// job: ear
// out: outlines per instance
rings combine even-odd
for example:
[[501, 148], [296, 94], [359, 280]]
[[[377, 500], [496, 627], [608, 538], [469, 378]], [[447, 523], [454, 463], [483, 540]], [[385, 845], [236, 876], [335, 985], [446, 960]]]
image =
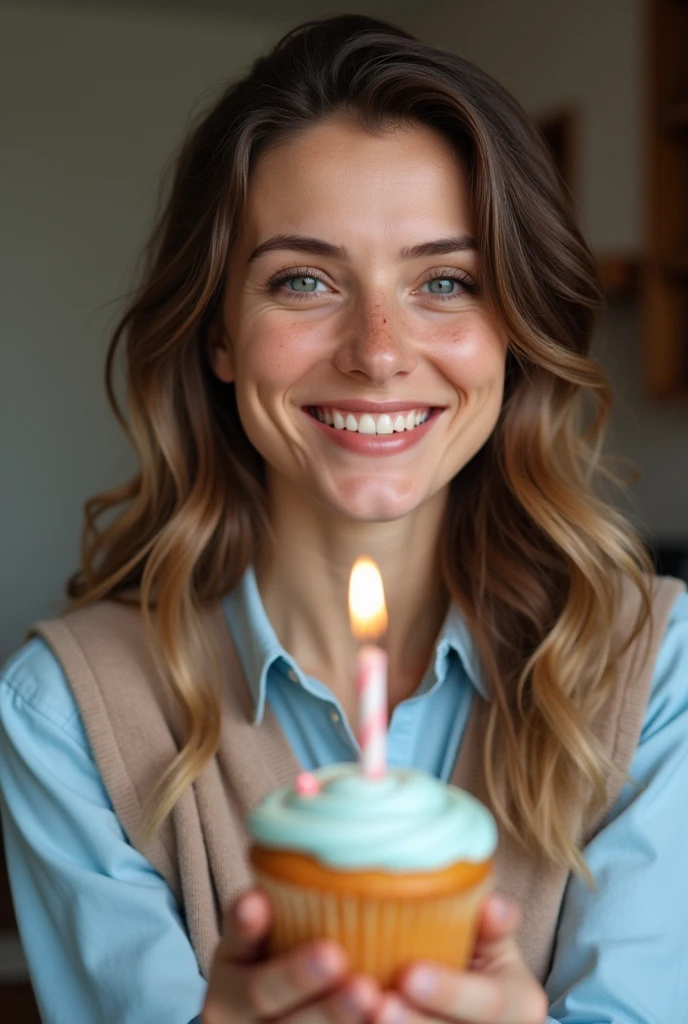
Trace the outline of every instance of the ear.
[[234, 362], [230, 339], [227, 335], [224, 325], [219, 318], [211, 323], [207, 336], [207, 351], [210, 367], [218, 379], [226, 383], [234, 382]]

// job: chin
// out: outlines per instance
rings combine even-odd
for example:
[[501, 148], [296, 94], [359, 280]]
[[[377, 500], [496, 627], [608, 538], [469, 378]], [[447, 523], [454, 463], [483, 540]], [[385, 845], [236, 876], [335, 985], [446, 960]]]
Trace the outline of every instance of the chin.
[[326, 503], [345, 518], [359, 522], [386, 522], [400, 519], [411, 513], [423, 503], [423, 498], [416, 486], [410, 485], [405, 487], [397, 485], [390, 486], [380, 479], [344, 486], [330, 491], [325, 497]]

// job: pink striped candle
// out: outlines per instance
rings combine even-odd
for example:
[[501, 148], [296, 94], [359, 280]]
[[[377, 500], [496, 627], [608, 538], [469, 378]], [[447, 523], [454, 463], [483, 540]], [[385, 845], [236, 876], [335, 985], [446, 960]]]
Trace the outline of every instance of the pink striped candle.
[[359, 723], [360, 763], [363, 774], [369, 777], [378, 777], [384, 774], [386, 767], [387, 728], [388, 720], [387, 697], [387, 670], [388, 660], [387, 653], [378, 646], [367, 644], [360, 648], [357, 655], [357, 687], [359, 702]]
[[[363, 774], [369, 777], [378, 777], [384, 774], [386, 766], [387, 724], [388, 715], [387, 686], [388, 655], [381, 647], [368, 642], [363, 644], [357, 653], [356, 667], [359, 708], [359, 725], [360, 763]], [[374, 562], [366, 558], [358, 558], [352, 570], [349, 589], [349, 609], [352, 628], [355, 636], [362, 640], [377, 639], [385, 630], [388, 623], [381, 577]]]

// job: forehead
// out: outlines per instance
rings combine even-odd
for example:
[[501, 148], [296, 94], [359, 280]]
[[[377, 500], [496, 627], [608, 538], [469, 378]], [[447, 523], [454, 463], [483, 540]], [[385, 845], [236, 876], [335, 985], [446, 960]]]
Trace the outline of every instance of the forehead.
[[[471, 207], [467, 176], [460, 157], [445, 138], [424, 125], [394, 126], [376, 136], [351, 121], [338, 120], [319, 124], [303, 131], [260, 155], [250, 177], [242, 233], [246, 244], [256, 244], [275, 232], [336, 233], [340, 238], [380, 239], [419, 234], [454, 230], [458, 233], [471, 233]], [[404, 239], [404, 245], [419, 240], [409, 236]]]

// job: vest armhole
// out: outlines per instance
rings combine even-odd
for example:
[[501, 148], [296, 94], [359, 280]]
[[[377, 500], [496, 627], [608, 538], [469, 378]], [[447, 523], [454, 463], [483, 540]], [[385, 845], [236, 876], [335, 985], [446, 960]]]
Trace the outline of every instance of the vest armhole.
[[641, 735], [654, 680], [654, 670], [673, 604], [677, 598], [686, 588], [684, 582], [668, 577], [652, 577], [651, 582], [653, 587], [652, 598], [652, 620], [644, 626], [640, 634], [618, 661], [617, 670], [620, 679], [626, 679], [616, 710], [616, 720], [608, 751], [615, 766], [620, 769], [617, 775], [610, 783], [605, 804], [586, 831], [586, 843], [598, 834], [616, 803], [629, 779], [629, 773]]
[[39, 636], [46, 642], [61, 665], [77, 705], [95, 762], [121, 825], [131, 845], [161, 866], [163, 875], [174, 891], [178, 892], [177, 875], [163, 829], [147, 844], [143, 844], [143, 802], [117, 739], [101, 689], [103, 673], [95, 671], [88, 657], [88, 650], [64, 618], [34, 622], [28, 636]]

